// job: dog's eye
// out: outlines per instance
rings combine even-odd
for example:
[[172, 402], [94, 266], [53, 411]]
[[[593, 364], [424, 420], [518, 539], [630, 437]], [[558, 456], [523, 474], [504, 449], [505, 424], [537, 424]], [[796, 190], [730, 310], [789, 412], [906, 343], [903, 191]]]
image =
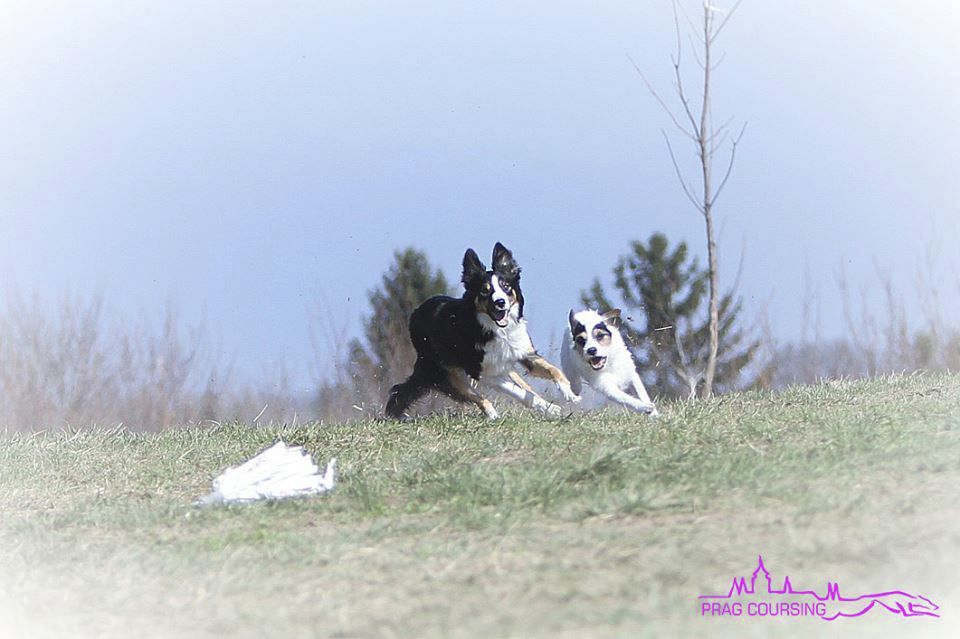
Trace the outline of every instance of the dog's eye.
[[584, 346], [586, 342], [586, 338], [582, 336], [577, 336], [574, 341], [580, 346]]
[[501, 282], [501, 288], [502, 288], [504, 292], [509, 294], [511, 292], [512, 288], [510, 284], [506, 282]]

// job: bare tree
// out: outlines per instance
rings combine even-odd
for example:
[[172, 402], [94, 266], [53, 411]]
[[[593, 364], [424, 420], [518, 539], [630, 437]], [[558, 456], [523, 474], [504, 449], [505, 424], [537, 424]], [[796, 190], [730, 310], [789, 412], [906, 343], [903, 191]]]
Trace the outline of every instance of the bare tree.
[[[581, 301], [590, 308], [608, 309], [618, 307], [628, 312], [619, 330], [632, 345], [639, 372], [651, 393], [661, 397], [695, 398], [705, 371], [710, 341], [709, 319], [703, 313], [707, 298], [709, 274], [696, 257], [689, 257], [687, 243], [682, 241], [672, 246], [663, 233], [652, 233], [647, 241], [631, 241], [629, 252], [619, 258], [613, 270], [614, 277], [613, 288], [605, 290], [599, 279], [595, 279], [591, 287], [581, 293]], [[714, 388], [720, 391], [749, 387], [761, 381], [770, 365], [755, 358], [761, 344], [742, 325], [741, 300], [734, 295], [735, 286], [720, 297], [718, 334], [724, 345], [717, 358]], [[636, 320], [628, 315], [632, 311], [637, 313]]]
[[[707, 244], [709, 283], [709, 318], [710, 334], [708, 358], [703, 377], [702, 395], [706, 397], [712, 396], [719, 346], [719, 304], [718, 261], [715, 234], [714, 205], [726, 185], [732, 171], [737, 147], [746, 127], [745, 123], [734, 139], [730, 137], [730, 119], [716, 127], [712, 119], [711, 88], [712, 74], [723, 59], [714, 61], [713, 50], [716, 40], [740, 4], [738, 0], [729, 11], [724, 11], [704, 0], [702, 25], [697, 26], [674, 0], [673, 5], [677, 45], [676, 52], [671, 58], [675, 79], [674, 89], [681, 108], [676, 110], [671, 108], [648, 80], [638, 65], [631, 59], [647, 88], [667, 114], [677, 129], [694, 144], [699, 162], [699, 186], [683, 175], [667, 131], [662, 131], [675, 172], [685, 195], [704, 218]], [[698, 106], [690, 97], [684, 85], [682, 69], [682, 35], [679, 16], [682, 12], [688, 26], [697, 64], [702, 72], [702, 89]], [[730, 144], [729, 160], [725, 171], [718, 185], [714, 186], [713, 164], [716, 154], [729, 140]], [[697, 49], [702, 53], [702, 58], [696, 57]]]

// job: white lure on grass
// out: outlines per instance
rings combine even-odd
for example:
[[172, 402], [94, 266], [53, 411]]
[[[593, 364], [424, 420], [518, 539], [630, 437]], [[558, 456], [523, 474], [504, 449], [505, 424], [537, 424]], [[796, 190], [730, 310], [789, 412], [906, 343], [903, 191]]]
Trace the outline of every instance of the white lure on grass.
[[332, 490], [335, 484], [336, 458], [331, 459], [322, 475], [310, 455], [300, 446], [290, 446], [281, 441], [242, 464], [229, 468], [213, 480], [213, 492], [197, 501], [198, 505], [244, 503], [260, 500], [271, 500], [320, 494]]

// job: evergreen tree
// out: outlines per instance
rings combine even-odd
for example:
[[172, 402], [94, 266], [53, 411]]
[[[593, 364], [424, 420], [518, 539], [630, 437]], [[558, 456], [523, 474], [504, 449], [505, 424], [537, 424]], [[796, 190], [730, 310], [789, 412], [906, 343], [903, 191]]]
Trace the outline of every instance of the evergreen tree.
[[[700, 267], [696, 257], [689, 258], [687, 245], [682, 241], [672, 250], [664, 234], [654, 233], [647, 242], [632, 241], [630, 253], [621, 257], [614, 268], [614, 288], [619, 301], [611, 301], [598, 279], [581, 296], [584, 304], [602, 311], [617, 307], [623, 308], [626, 316], [632, 310], [638, 318], [626, 317], [621, 330], [633, 345], [639, 371], [652, 395], [692, 397], [702, 381], [709, 352], [709, 319], [701, 309], [709, 283], [709, 272]], [[722, 392], [752, 384], [744, 378], [743, 370], [754, 359], [760, 341], [752, 341], [739, 326], [737, 320], [742, 303], [729, 292], [721, 297], [719, 305], [719, 325], [720, 345], [713, 391]]]
[[[414, 354], [408, 331], [409, 318], [415, 308], [431, 296], [449, 293], [450, 286], [441, 271], [433, 270], [425, 253], [412, 248], [394, 253], [394, 263], [381, 279], [381, 286], [368, 292], [371, 313], [364, 322], [364, 329], [367, 345], [366, 351], [373, 362], [388, 378], [398, 364], [404, 370], [413, 364]], [[410, 371], [400, 370], [401, 375]]]
[[351, 405], [378, 415], [390, 386], [408, 374], [412, 368], [415, 357], [408, 330], [409, 318], [414, 309], [427, 299], [435, 295], [448, 293], [451, 288], [441, 271], [432, 268], [425, 253], [412, 248], [394, 252], [394, 260], [387, 272], [382, 275], [380, 285], [367, 293], [371, 311], [364, 321], [364, 339], [352, 339], [347, 350], [346, 375], [341, 375], [338, 383], [328, 384], [321, 388], [317, 401], [323, 413], [343, 418], [350, 415]]

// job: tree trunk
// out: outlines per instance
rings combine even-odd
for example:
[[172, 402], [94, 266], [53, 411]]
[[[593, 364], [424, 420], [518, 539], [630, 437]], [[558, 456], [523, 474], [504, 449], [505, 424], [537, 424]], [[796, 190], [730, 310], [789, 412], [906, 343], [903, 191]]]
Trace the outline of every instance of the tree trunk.
[[713, 392], [713, 384], [716, 368], [716, 363], [719, 345], [718, 279], [717, 262], [717, 253], [711, 212], [709, 211], [705, 214], [708, 249], [709, 275], [709, 353], [704, 377], [703, 396], [710, 397]]
[[703, 398], [712, 396], [719, 342], [719, 337], [717, 255], [712, 216], [713, 199], [711, 174], [712, 160], [710, 119], [710, 77], [711, 69], [712, 15], [710, 9], [704, 3], [704, 35], [703, 96], [699, 129], [697, 137], [702, 171], [703, 197], [702, 210], [705, 220], [708, 252], [709, 290], [709, 353], [704, 377]]

